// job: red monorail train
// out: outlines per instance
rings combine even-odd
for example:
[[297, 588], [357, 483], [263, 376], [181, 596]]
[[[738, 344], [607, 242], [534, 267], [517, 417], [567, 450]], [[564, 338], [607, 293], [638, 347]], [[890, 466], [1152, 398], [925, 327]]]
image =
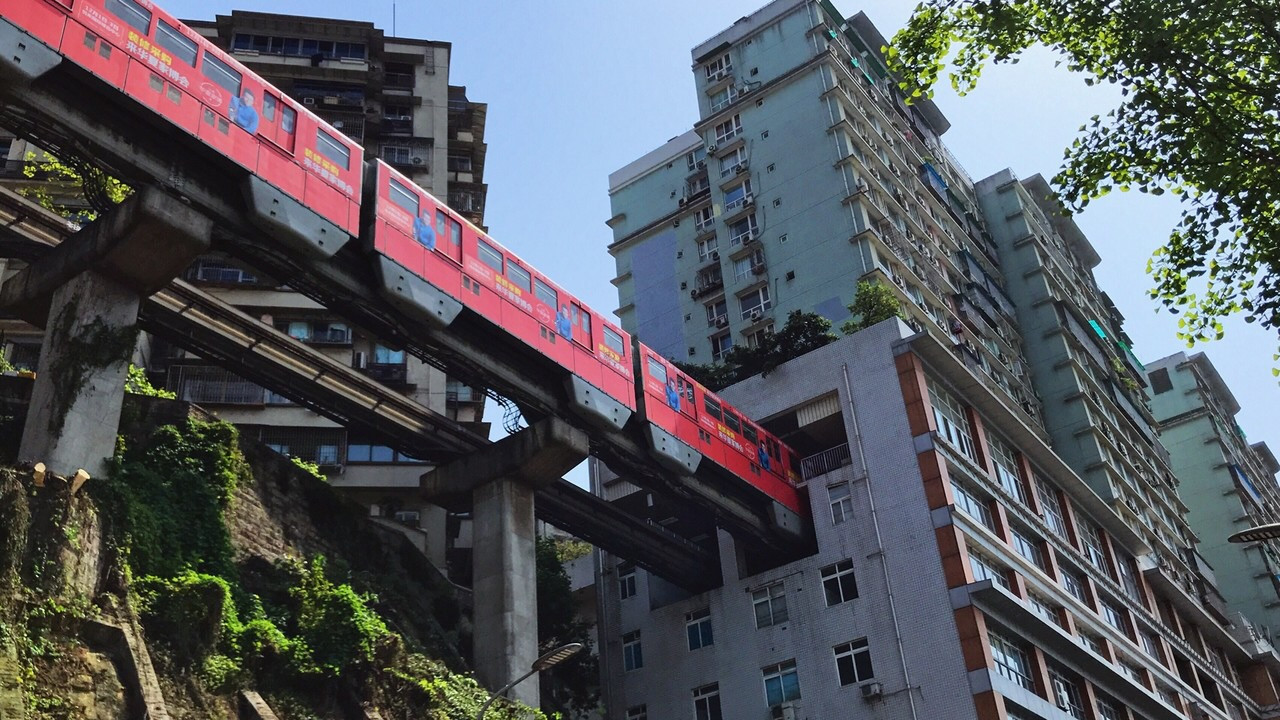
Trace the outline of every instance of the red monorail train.
[[[148, 0], [3, 0], [1, 17], [248, 172], [250, 208], [271, 231], [282, 231], [290, 242], [330, 256], [349, 239], [360, 239], [369, 250], [388, 299], [434, 324], [448, 326], [465, 306], [565, 370], [569, 394], [588, 419], [619, 430], [637, 414], [656, 459], [677, 472], [695, 473], [704, 458], [757, 488], [792, 516], [778, 521], [790, 526], [805, 514], [796, 457], [786, 445], [526, 263], [381, 160], [366, 164], [361, 147]], [[315, 234], [334, 234], [320, 242]], [[325, 222], [311, 221], [308, 211]]]

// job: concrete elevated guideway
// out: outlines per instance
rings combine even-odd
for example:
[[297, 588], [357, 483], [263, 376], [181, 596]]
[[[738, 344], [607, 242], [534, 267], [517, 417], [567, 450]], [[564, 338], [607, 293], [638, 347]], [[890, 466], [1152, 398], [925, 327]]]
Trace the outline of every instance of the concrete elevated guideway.
[[[434, 460], [447, 461], [490, 447], [490, 440], [337, 362], [185, 282], [177, 280], [142, 302], [139, 315], [140, 327], [344, 425], [370, 434], [396, 449], [420, 457], [426, 448]], [[717, 584], [719, 564], [714, 552], [617, 507], [563, 480], [538, 488], [534, 505], [539, 518], [688, 589], [697, 590]], [[36, 263], [74, 231], [67, 222], [7, 190], [0, 188], [0, 256]], [[31, 320], [39, 320], [48, 308], [30, 308]]]
[[711, 468], [694, 476], [674, 474], [655, 463], [640, 432], [596, 426], [578, 410], [565, 386], [564, 371], [466, 309], [447, 329], [432, 325], [382, 298], [369, 256], [353, 241], [331, 255], [332, 244], [320, 251], [320, 243], [295, 230], [308, 224], [305, 209], [284, 204], [264, 214], [261, 182], [254, 184], [246, 172], [73, 65], [6, 22], [0, 20], [0, 124], [63, 155], [93, 158], [97, 165], [137, 187], [155, 185], [215, 220], [213, 245], [288, 283], [388, 344], [398, 345], [471, 384], [488, 387], [517, 403], [531, 423], [553, 415], [587, 432], [592, 453], [618, 472], [650, 491], [702, 507], [756, 556], [781, 559], [809, 552], [808, 529], [779, 521], [775, 503], [738, 478]]

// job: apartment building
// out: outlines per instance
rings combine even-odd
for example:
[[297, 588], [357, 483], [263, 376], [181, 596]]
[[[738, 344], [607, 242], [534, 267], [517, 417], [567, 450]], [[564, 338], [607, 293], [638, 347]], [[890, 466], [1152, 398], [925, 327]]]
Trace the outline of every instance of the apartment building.
[[736, 344], [754, 345], [793, 310], [816, 312], [841, 325], [860, 279], [876, 281], [894, 290], [908, 316], [908, 323], [953, 347], [1036, 426], [1040, 424], [1038, 403], [1021, 360], [1021, 341], [993, 241], [979, 210], [972, 181], [940, 140], [950, 124], [930, 100], [906, 106], [878, 53], [887, 41], [863, 13], [845, 20], [829, 2], [776, 0], [692, 49], [692, 62], [700, 118], [693, 128], [610, 175], [612, 245], [622, 325], [669, 358], [696, 363], [718, 362]]
[[[363, 146], [369, 157], [381, 157], [482, 227], [487, 189], [484, 179], [486, 105], [469, 100], [465, 87], [450, 85], [451, 45], [446, 42], [391, 36], [371, 23], [234, 10], [209, 21], [187, 21], [189, 25]], [[336, 485], [351, 488], [383, 514], [410, 523], [428, 524], [424, 511], [442, 528], [444, 519], [440, 509], [405, 506], [379, 495], [379, 489], [415, 486], [423, 470], [423, 460], [398, 453], [372, 439], [349, 433], [341, 426], [239, 377], [159, 341], [143, 343], [143, 360], [154, 381], [212, 410], [247, 433], [289, 455], [318, 464]], [[260, 320], [434, 409], [464, 422], [481, 422], [484, 399], [482, 392], [447, 378], [441, 371], [359, 332], [334, 313], [287, 287], [287, 278], [265, 277], [227, 257], [214, 254], [197, 259], [183, 277]], [[12, 320], [0, 320], [4, 351], [14, 364], [35, 367], [41, 340], [39, 331]], [[0, 181], [14, 188], [41, 181], [25, 177], [22, 170], [31, 150], [24, 141], [0, 138], [6, 164]], [[436, 547], [432, 558], [444, 565], [443, 547]]]
[[1152, 413], [1159, 423], [1161, 440], [1169, 450], [1172, 467], [1180, 481], [1179, 493], [1190, 509], [1186, 519], [1199, 538], [1197, 548], [1212, 567], [1229, 608], [1255, 621], [1270, 642], [1280, 630], [1280, 553], [1275, 540], [1241, 545], [1226, 542], [1231, 534], [1251, 527], [1280, 522], [1280, 487], [1276, 479], [1280, 464], [1265, 442], [1250, 442], [1235, 418], [1241, 406], [1205, 353], [1188, 354], [1179, 352], [1146, 365]]
[[[725, 390], [725, 398], [770, 429], [790, 428], [789, 438], [830, 445], [804, 461], [804, 474], [818, 553], [777, 567], [757, 568], [724, 531], [717, 535], [724, 586], [692, 596], [654, 576], [608, 558], [596, 586], [601, 598], [600, 626], [610, 718], [872, 718], [1102, 720], [1161, 718], [1263, 718], [1279, 716], [1280, 655], [1246, 623], [1224, 621], [1147, 565], [1157, 550], [998, 393], [937, 338], [891, 320], [791, 361], [765, 378], [755, 377]], [[618, 482], [599, 473], [593, 480], [604, 493]]]
[[[829, 2], [778, 0], [739, 20], [691, 52], [701, 118], [693, 129], [610, 175], [613, 243], [623, 325], [674, 359], [713, 363], [737, 342], [750, 344], [792, 309], [813, 310], [839, 323], [858, 280], [875, 279], [894, 289], [907, 315], [794, 360], [767, 378], [752, 378], [723, 392], [727, 399], [802, 451], [818, 553], [776, 568], [761, 568], [723, 532], [718, 535], [724, 586], [693, 597], [624, 563], [605, 561], [598, 585], [610, 717], [779, 718], [874, 717], [981, 718], [1259, 718], [1280, 716], [1276, 687], [1280, 660], [1259, 628], [1229, 608], [1188, 524], [1177, 478], [1144, 393], [1148, 378], [1124, 331], [1124, 318], [1091, 276], [1100, 257], [1080, 230], [1052, 204], [1043, 178], [1020, 181], [1009, 170], [975, 183], [940, 142], [948, 123], [930, 102], [906, 106], [878, 56], [885, 39], [862, 14], [845, 21]], [[612, 500], [636, 490], [597, 467], [596, 490]]]

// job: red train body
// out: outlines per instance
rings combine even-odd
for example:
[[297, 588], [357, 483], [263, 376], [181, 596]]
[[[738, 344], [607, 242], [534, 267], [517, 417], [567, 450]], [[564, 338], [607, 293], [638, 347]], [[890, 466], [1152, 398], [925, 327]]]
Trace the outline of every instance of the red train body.
[[686, 468], [692, 473], [704, 458], [749, 483], [791, 513], [805, 515], [796, 459], [791, 449], [495, 241], [380, 159], [365, 167], [363, 148], [148, 0], [4, 0], [1, 17], [163, 119], [350, 236], [361, 238], [362, 198], [374, 205], [365, 209], [363, 241], [381, 263], [389, 262], [478, 314], [568, 372], [588, 394], [599, 392], [627, 411], [615, 425], [622, 426], [632, 414], [680, 442]]

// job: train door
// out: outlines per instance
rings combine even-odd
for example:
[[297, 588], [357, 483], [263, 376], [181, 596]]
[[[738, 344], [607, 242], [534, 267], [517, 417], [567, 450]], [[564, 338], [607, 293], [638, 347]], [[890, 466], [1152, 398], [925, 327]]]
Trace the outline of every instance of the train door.
[[560, 310], [559, 290], [539, 277], [535, 276], [533, 280], [534, 284], [534, 313], [539, 322], [539, 350], [559, 364], [569, 368], [573, 367], [573, 356], [571, 340], [562, 334], [569, 332], [567, 307], [562, 317]]
[[571, 301], [570, 306], [570, 316], [573, 328], [572, 333], [573, 341], [586, 348], [594, 355], [594, 349], [592, 341], [591, 313], [576, 301]]
[[[150, 45], [148, 38], [153, 18], [153, 11], [132, 0], [105, 0], [105, 13], [82, 0], [76, 9], [73, 22], [68, 23], [60, 47], [62, 54], [119, 89], [123, 89], [128, 66], [128, 57], [124, 49], [129, 42], [144, 48]], [[113, 16], [123, 22], [118, 23], [111, 20]]]
[[206, 48], [201, 64], [199, 95], [204, 103], [199, 130], [200, 139], [245, 167], [255, 169], [257, 162], [257, 132], [261, 122], [258, 110], [260, 89], [256, 87], [246, 87], [243, 74], [230, 63], [216, 56], [212, 50]]
[[292, 197], [303, 198], [305, 180], [304, 172], [293, 157], [294, 137], [296, 133], [296, 112], [273, 90], [264, 88], [261, 106], [262, 110], [258, 132], [259, 136], [269, 141], [262, 144], [259, 153], [257, 171], [259, 175]]
[[197, 135], [201, 111], [200, 104], [184, 90], [194, 76], [198, 53], [198, 44], [178, 28], [161, 18], [156, 20], [154, 44], [142, 37], [135, 39], [131, 33], [128, 48], [131, 58], [125, 84], [126, 93], [153, 110], [191, 135]]
[[[493, 322], [500, 325], [502, 321], [502, 301], [496, 290], [500, 278], [504, 273], [503, 254], [477, 235], [476, 240], [476, 255], [467, 259], [467, 271], [462, 280], [464, 302]], [[458, 221], [450, 217], [445, 220], [445, 227], [456, 224]], [[438, 218], [444, 216], [443, 211], [438, 211]]]

